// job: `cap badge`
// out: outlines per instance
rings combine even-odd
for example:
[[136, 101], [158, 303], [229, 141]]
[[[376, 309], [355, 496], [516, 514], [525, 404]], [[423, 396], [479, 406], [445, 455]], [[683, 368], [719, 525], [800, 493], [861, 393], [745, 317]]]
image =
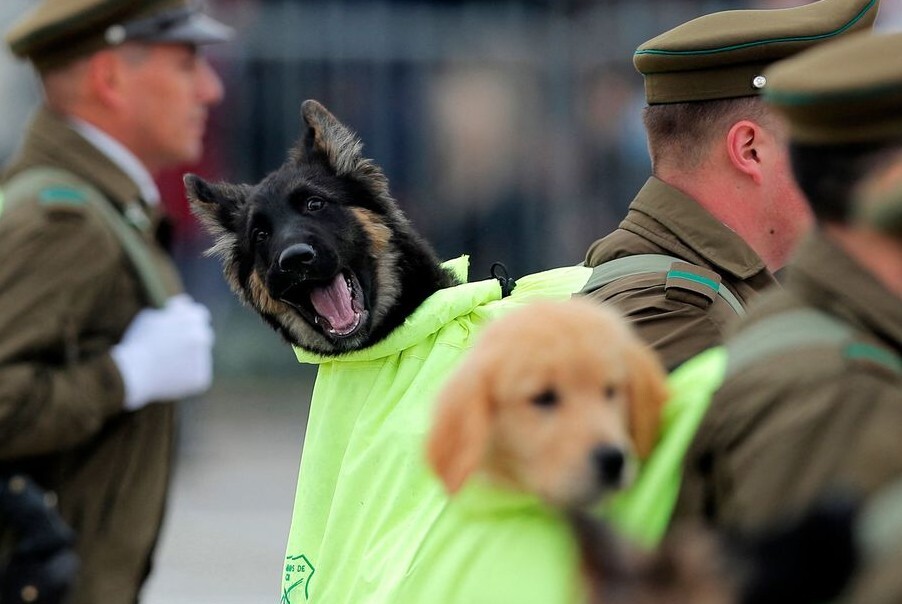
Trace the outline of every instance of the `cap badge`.
[[109, 45], [114, 46], [118, 45], [124, 42], [127, 34], [125, 27], [120, 24], [116, 24], [107, 28], [104, 35], [105, 40]]

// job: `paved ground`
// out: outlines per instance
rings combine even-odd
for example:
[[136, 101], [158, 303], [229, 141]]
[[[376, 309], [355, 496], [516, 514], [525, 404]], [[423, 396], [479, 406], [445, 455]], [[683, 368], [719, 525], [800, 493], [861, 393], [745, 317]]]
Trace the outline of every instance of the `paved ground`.
[[188, 403], [184, 410], [182, 444], [168, 515], [153, 575], [145, 590], [142, 604], [250, 604], [278, 602], [280, 574], [291, 511], [311, 385], [308, 373], [301, 373], [296, 380], [268, 379], [220, 382], [203, 401]]

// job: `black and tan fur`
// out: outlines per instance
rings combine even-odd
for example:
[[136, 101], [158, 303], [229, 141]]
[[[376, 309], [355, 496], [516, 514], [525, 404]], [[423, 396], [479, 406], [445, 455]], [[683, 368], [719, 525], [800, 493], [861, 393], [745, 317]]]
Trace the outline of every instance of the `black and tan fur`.
[[256, 185], [209, 183], [190, 173], [184, 178], [192, 209], [215, 240], [209, 252], [222, 260], [225, 277], [240, 299], [255, 310], [292, 345], [324, 355], [336, 355], [369, 346], [387, 336], [432, 293], [457, 282], [441, 265], [433, 250], [413, 228], [390, 194], [387, 178], [373, 160], [363, 157], [360, 139], [316, 101], [308, 100], [302, 106], [304, 133], [284, 164]]

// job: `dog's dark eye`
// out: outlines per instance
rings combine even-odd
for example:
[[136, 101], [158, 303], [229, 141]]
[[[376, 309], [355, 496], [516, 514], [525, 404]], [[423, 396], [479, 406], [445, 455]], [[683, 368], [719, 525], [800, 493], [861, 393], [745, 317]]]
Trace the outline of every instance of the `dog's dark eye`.
[[558, 401], [558, 396], [554, 390], [549, 389], [538, 394], [533, 397], [532, 402], [537, 406], [546, 408], [555, 406]]
[[307, 210], [313, 212], [317, 211], [321, 209], [325, 206], [325, 200], [317, 196], [313, 196], [306, 200], [306, 206]]
[[269, 237], [269, 233], [262, 229], [255, 229], [252, 233], [252, 238], [255, 243], [258, 244], [264, 243]]
[[606, 385], [603, 391], [603, 396], [606, 401], [610, 401], [618, 395], [620, 391], [616, 385], [610, 384]]

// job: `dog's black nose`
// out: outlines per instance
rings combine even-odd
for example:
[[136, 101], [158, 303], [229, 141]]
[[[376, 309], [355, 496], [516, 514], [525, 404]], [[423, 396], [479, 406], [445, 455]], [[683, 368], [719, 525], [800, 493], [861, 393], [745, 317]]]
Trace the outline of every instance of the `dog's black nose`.
[[626, 460], [623, 450], [619, 448], [611, 446], [602, 446], [597, 448], [593, 451], [593, 455], [597, 476], [601, 484], [615, 486], [621, 482], [622, 475]]
[[314, 248], [308, 244], [302, 243], [300, 244], [295, 244], [283, 250], [279, 257], [278, 264], [280, 269], [287, 272], [296, 271], [306, 268], [316, 260], [316, 252]]

